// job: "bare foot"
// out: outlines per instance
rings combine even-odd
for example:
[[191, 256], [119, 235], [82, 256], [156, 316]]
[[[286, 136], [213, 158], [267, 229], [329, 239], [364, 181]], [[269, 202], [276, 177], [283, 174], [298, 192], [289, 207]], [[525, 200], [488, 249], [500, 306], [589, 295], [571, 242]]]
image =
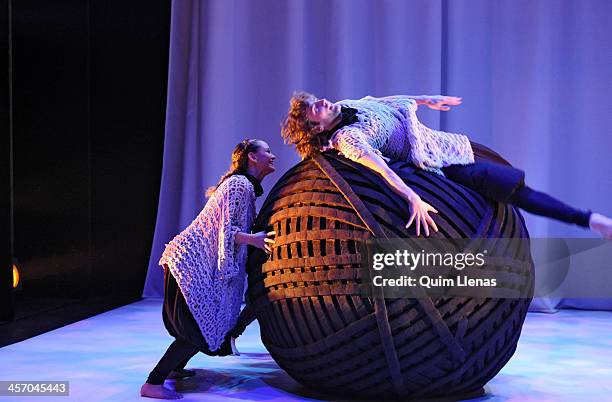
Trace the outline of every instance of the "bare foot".
[[235, 338], [233, 337], [231, 337], [231, 341], [230, 342], [232, 351], [232, 355], [235, 356], [240, 356], [240, 353], [236, 347], [235, 342]]
[[182, 399], [183, 395], [167, 388], [162, 385], [156, 385], [145, 383], [141, 388], [140, 395], [144, 397], [154, 398], [161, 399]]
[[597, 213], [592, 213], [589, 220], [589, 225], [590, 229], [596, 232], [606, 239], [612, 239], [612, 219], [601, 214]]
[[179, 379], [183, 378], [192, 377], [196, 375], [196, 372], [193, 370], [183, 369], [179, 369], [181, 370], [175, 370], [171, 371], [169, 375], [168, 374], [167, 379]]

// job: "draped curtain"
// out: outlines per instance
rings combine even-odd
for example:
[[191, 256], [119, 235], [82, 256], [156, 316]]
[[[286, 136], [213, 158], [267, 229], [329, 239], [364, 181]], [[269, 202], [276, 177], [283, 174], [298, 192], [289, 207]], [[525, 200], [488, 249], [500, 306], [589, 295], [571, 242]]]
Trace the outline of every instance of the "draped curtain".
[[[233, 146], [245, 137], [267, 140], [277, 157], [277, 172], [263, 180], [266, 191], [299, 157], [280, 139], [280, 124], [288, 107], [288, 100], [294, 90], [305, 90], [332, 100], [396, 94], [445, 94], [464, 97], [462, 105], [444, 113], [420, 107], [419, 118], [429, 127], [466, 134], [473, 140], [493, 148], [516, 166], [525, 170], [527, 184], [575, 205], [612, 215], [612, 75], [612, 1], [605, 0], [397, 0], [173, 0], [172, 7], [167, 111], [162, 180], [156, 228], [143, 296], [158, 297], [163, 296], [163, 272], [157, 264], [165, 244], [193, 220], [205, 203], [204, 192], [228, 167]], [[587, 237], [592, 235], [582, 229], [524, 213], [532, 237]], [[611, 299], [567, 299], [562, 288], [556, 295], [535, 301], [532, 308], [553, 309], [560, 306], [612, 309]], [[579, 274], [570, 286], [581, 286]]]

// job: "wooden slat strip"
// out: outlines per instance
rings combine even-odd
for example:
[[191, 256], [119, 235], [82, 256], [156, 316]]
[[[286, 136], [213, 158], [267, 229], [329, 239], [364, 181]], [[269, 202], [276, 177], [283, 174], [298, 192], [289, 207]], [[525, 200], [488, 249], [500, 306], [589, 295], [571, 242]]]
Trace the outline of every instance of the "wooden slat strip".
[[329, 229], [328, 229], [319, 230], [302, 231], [279, 236], [275, 236], [276, 247], [295, 242], [312, 240], [345, 239], [361, 240], [363, 241], [370, 237], [366, 231], [360, 230]]
[[[313, 257], [293, 258], [290, 260], [266, 261], [262, 266], [262, 273], [268, 273], [282, 269], [298, 268], [305, 267], [313, 267], [339, 265], [360, 264], [362, 261], [362, 256], [359, 254], [349, 254], [345, 255], [332, 255]], [[305, 254], [305, 246], [302, 246], [302, 253]]]

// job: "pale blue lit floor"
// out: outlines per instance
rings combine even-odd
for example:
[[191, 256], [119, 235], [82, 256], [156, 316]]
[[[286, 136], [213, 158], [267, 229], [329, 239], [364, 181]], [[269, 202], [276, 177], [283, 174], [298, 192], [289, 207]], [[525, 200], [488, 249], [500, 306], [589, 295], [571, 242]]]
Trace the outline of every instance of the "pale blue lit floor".
[[[139, 396], [139, 388], [171, 340], [161, 322], [161, 300], [149, 299], [120, 308], [7, 347], [0, 348], [0, 380], [68, 380], [70, 384], [70, 397], [0, 397], [1, 401], [119, 401], [154, 401]], [[527, 318], [517, 352], [510, 362], [486, 387], [487, 395], [474, 400], [483, 401], [612, 401], [612, 312], [564, 310], [556, 314], [530, 313]], [[211, 358], [200, 354], [192, 359], [188, 367], [197, 369], [198, 376], [188, 381], [178, 382], [166, 381], [167, 386], [174, 386], [185, 394], [183, 401], [265, 401], [318, 400], [316, 394], [306, 391], [287, 376], [270, 358], [259, 339], [259, 331], [256, 321], [238, 341], [238, 346], [243, 355], [238, 357]]]

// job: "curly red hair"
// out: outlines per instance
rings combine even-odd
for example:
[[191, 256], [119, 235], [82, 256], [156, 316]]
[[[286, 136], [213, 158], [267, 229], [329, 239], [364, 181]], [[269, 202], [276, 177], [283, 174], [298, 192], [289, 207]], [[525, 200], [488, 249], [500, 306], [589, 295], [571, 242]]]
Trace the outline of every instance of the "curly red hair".
[[310, 121], [307, 116], [308, 109], [317, 99], [313, 94], [306, 92], [295, 92], [290, 100], [290, 107], [286, 118], [281, 125], [281, 134], [285, 143], [295, 145], [296, 150], [303, 159], [314, 156], [320, 153], [321, 141], [319, 134], [320, 132], [317, 123]]

